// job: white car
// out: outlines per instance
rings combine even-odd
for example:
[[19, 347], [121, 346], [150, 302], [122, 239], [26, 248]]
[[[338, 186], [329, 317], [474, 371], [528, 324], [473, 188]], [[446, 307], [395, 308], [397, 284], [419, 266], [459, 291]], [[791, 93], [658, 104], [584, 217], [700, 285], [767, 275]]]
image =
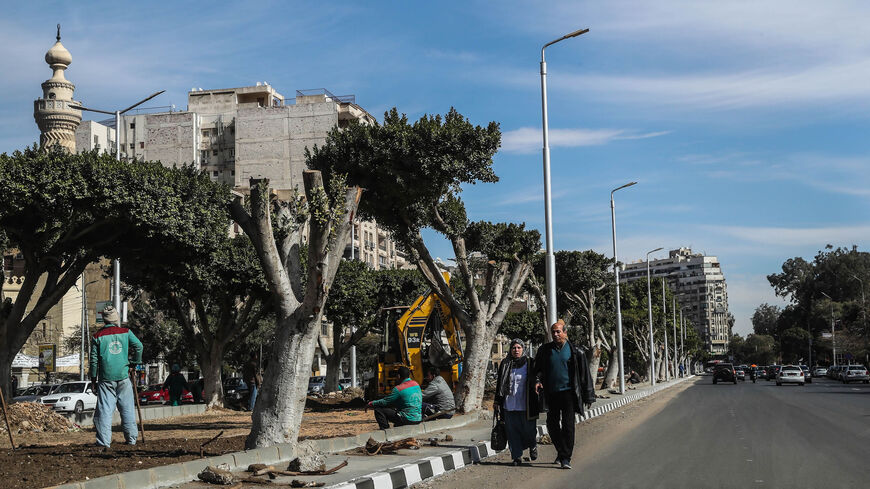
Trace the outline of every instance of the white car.
[[805, 374], [799, 366], [791, 365], [784, 365], [779, 371], [776, 377], [776, 385], [780, 386], [784, 383], [796, 383], [802, 386], [805, 385]]
[[97, 396], [93, 393], [92, 386], [90, 381], [78, 381], [61, 384], [59, 388], [51, 394], [42, 398], [40, 403], [50, 406], [56, 411], [64, 411], [80, 413], [86, 410], [95, 409], [97, 401]]
[[858, 381], [865, 383], [870, 383], [870, 376], [868, 376], [868, 371], [862, 365], [851, 365], [844, 368], [841, 377], [844, 384], [851, 382]]
[[828, 369], [823, 367], [816, 367], [813, 371], [813, 377], [825, 377], [827, 374]]

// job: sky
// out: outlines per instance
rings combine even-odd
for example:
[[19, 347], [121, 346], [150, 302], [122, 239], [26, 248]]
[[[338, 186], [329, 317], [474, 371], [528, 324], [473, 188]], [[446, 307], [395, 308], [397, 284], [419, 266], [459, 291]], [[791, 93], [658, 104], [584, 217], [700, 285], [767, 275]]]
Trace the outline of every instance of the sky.
[[[827, 244], [867, 249], [870, 238], [870, 30], [870, 2], [856, 1], [559, 1], [323, 2], [41, 2], [2, 1], [0, 29], [0, 152], [10, 152], [39, 141], [31, 104], [41, 93], [40, 84], [52, 74], [42, 58], [55, 41], [55, 24], [61, 22], [63, 42], [74, 58], [66, 77], [76, 85], [75, 98], [91, 108], [121, 109], [156, 91], [167, 90], [148, 105], [185, 107], [189, 89], [246, 86], [265, 80], [290, 99], [298, 89], [326, 88], [336, 95], [355, 94], [357, 103], [379, 119], [393, 106], [413, 119], [455, 108], [476, 124], [500, 122], [503, 146], [494, 161], [500, 183], [468, 186], [462, 195], [472, 220], [525, 222], [530, 228], [544, 229], [542, 161], [540, 59], [542, 45], [582, 27], [590, 32], [546, 48], [555, 249], [594, 249], [612, 257], [609, 191], [632, 180], [639, 184], [616, 194], [618, 248], [621, 261], [640, 261], [648, 250], [687, 247], [720, 258], [738, 334], [751, 332], [751, 314], [761, 302], [782, 304], [765, 279], [792, 256], [811, 258]], [[434, 233], [425, 235], [434, 255], [450, 259], [451, 247]]]

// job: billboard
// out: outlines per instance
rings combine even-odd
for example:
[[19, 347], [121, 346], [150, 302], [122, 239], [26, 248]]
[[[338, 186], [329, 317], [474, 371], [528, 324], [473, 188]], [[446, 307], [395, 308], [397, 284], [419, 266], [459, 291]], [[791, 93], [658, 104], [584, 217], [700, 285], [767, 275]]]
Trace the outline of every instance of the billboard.
[[52, 344], [46, 344], [44, 345], [38, 345], [39, 356], [38, 359], [38, 368], [40, 372], [56, 372], [56, 345]]

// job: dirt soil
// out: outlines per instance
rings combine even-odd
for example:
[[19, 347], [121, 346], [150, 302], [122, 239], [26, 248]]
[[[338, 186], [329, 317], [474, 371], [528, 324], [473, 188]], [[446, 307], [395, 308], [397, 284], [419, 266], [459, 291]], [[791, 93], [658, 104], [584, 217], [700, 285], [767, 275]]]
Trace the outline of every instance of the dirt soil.
[[[244, 438], [250, 431], [251, 413], [220, 409], [200, 414], [145, 422], [145, 443], [140, 442], [135, 446], [125, 445], [121, 427], [113, 427], [113, 446], [107, 450], [94, 446], [95, 436], [93, 427], [71, 432], [14, 432], [16, 450], [10, 450], [8, 436], [3, 429], [0, 441], [0, 481], [4, 482], [4, 489], [34, 489], [94, 478], [117, 473], [187, 461], [199, 458], [201, 444], [223, 431], [223, 435], [205, 447], [205, 456], [214, 456], [244, 450]], [[314, 439], [349, 436], [377, 430], [372, 411], [367, 413], [362, 409], [340, 408], [332, 411], [305, 411], [299, 439]]]

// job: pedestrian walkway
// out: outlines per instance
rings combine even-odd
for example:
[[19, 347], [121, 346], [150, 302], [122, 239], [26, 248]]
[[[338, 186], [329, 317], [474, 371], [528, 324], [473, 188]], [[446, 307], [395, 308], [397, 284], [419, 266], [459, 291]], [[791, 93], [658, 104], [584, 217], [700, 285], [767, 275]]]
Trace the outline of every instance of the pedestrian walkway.
[[[333, 489], [388, 489], [405, 487], [473, 464], [496, 454], [489, 444], [492, 419], [486, 412], [484, 416], [470, 415], [367, 433], [351, 437], [316, 440], [318, 449], [328, 454], [326, 465], [332, 467], [346, 460], [349, 464], [333, 474], [322, 476], [278, 476], [272, 484], [290, 484], [291, 480], [314, 481]], [[276, 446], [252, 450], [104, 477], [83, 482], [63, 485], [56, 489], [153, 489], [171, 487], [186, 489], [204, 489], [217, 487], [197, 480], [196, 475], [209, 465], [226, 464], [232, 471], [244, 477], [244, 471], [251, 463], [264, 463], [282, 469], [296, 456], [290, 444], [281, 444]], [[594, 418], [629, 403], [692, 378], [692, 376], [630, 391], [625, 396], [611, 395], [611, 399], [599, 399], [581, 420]], [[370, 437], [380, 442], [399, 440], [414, 436], [423, 446], [418, 450], [402, 450], [396, 455], [382, 455], [372, 456], [351, 454], [346, 451], [363, 446]], [[538, 427], [538, 436], [548, 433], [542, 418]], [[429, 439], [438, 439], [437, 446], [430, 445]], [[453, 439], [444, 442], [448, 434]]]

